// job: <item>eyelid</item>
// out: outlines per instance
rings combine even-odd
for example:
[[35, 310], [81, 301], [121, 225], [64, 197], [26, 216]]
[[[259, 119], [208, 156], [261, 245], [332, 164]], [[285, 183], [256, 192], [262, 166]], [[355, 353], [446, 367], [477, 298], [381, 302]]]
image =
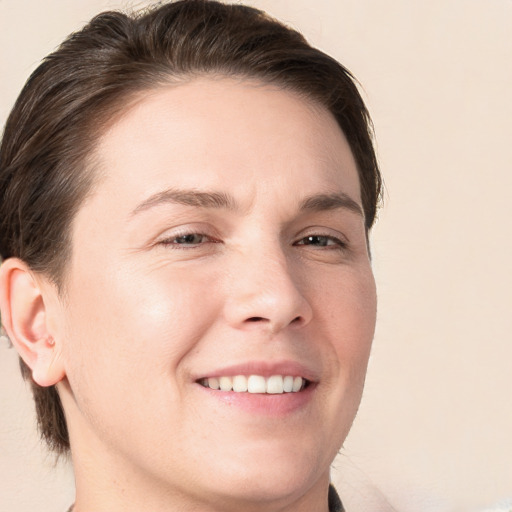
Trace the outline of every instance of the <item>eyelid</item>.
[[[213, 240], [206, 235], [201, 233], [186, 233], [188, 234], [174, 236], [167, 239], [161, 240], [163, 244], [183, 246], [192, 245], [194, 246], [201, 245], [207, 242], [211, 242]], [[177, 240], [185, 238], [188, 237], [197, 237], [201, 239], [201, 241], [193, 242], [195, 241], [179, 241]]]
[[186, 248], [187, 244], [172, 243], [175, 239], [189, 235], [199, 235], [207, 238], [209, 241], [196, 244], [189, 244], [194, 247], [208, 243], [219, 243], [218, 235], [213, 232], [214, 230], [204, 225], [198, 226], [186, 225], [168, 229], [155, 239], [154, 245], [174, 246], [176, 248]]
[[[306, 235], [297, 241], [294, 245], [309, 246], [319, 248], [342, 249], [346, 249], [348, 244], [343, 240], [337, 237], [330, 235], [317, 233], [313, 234]], [[318, 245], [306, 243], [302, 243], [307, 239], [311, 237], [324, 238], [334, 243], [323, 245]]]
[[297, 242], [304, 240], [305, 238], [317, 236], [318, 237], [325, 237], [335, 241], [341, 246], [345, 247], [349, 245], [350, 242], [347, 236], [342, 232], [331, 228], [321, 227], [312, 226], [303, 230], [297, 237]]

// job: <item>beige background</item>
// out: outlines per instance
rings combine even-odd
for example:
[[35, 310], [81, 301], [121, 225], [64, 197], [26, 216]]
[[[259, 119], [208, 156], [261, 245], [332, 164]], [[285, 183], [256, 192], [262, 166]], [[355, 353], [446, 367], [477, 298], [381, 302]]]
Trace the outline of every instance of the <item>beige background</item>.
[[[252, 0], [252, 4], [265, 9], [304, 32], [311, 42], [343, 61], [361, 81], [377, 129], [379, 155], [387, 187], [386, 204], [373, 235], [374, 263], [380, 298], [378, 326], [365, 395], [351, 435], [335, 465], [334, 477], [350, 511], [472, 512], [512, 495], [512, 228], [510, 201], [512, 190], [512, 0]], [[0, 347], [0, 511], [39, 512], [64, 511], [73, 498], [72, 477], [66, 465], [55, 466], [38, 444], [30, 398], [18, 375], [15, 352]], [[111, 0], [0, 0], [0, 120], [2, 124], [30, 70], [65, 36], [102, 9], [128, 4]]]

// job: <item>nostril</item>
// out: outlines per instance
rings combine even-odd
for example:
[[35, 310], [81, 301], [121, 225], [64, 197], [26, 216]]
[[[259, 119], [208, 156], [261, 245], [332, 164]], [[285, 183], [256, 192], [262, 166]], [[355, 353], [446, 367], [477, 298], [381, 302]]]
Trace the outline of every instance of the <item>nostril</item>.
[[[270, 320], [269, 319], [262, 317], [251, 317], [246, 319], [247, 322], [255, 323], [258, 322], [267, 322]], [[301, 322], [302, 318], [301, 316], [298, 316], [294, 318], [291, 323], [296, 324]]]

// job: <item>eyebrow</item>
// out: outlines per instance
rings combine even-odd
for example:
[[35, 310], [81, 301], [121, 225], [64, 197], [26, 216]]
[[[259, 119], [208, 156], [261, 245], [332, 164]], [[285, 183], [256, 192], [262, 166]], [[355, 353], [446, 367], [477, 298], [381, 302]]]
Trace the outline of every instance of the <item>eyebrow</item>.
[[234, 210], [239, 210], [239, 205], [233, 197], [223, 192], [204, 192], [193, 190], [185, 190], [170, 189], [154, 194], [142, 202], [131, 212], [131, 217], [141, 212], [162, 204], [169, 203], [175, 203], [190, 206], [204, 208], [210, 208]]
[[[225, 209], [233, 211], [241, 211], [240, 206], [233, 196], [224, 192], [218, 192], [214, 191], [208, 192], [193, 190], [168, 189], [152, 195], [139, 204], [131, 213], [132, 216], [149, 209], [162, 204], [173, 203], [189, 206], [203, 208]], [[360, 205], [347, 194], [340, 192], [341, 193], [323, 194], [316, 194], [305, 198], [299, 205], [299, 211], [309, 211], [318, 212], [339, 209], [346, 209], [355, 213], [364, 218], [364, 213]]]
[[344, 193], [334, 193], [332, 194], [318, 194], [308, 197], [301, 202], [300, 209], [302, 211], [313, 211], [318, 212], [339, 209], [346, 209], [355, 213], [364, 218], [364, 213], [361, 206], [353, 199], [348, 195]]

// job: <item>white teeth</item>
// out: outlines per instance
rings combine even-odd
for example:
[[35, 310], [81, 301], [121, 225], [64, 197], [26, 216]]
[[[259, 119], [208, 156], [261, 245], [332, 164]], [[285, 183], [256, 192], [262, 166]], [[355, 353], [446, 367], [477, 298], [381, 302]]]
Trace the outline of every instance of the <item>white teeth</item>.
[[295, 377], [293, 383], [292, 392], [298, 392], [303, 386], [303, 379], [300, 377]]
[[251, 375], [248, 379], [248, 392], [251, 393], [266, 393], [266, 382], [264, 377], [256, 375]]
[[242, 375], [238, 375], [233, 378], [233, 391], [238, 392], [246, 392], [248, 389], [248, 381], [246, 377]]
[[217, 390], [220, 388], [219, 382], [217, 378], [208, 378], [210, 379], [206, 379], [209, 387], [212, 389]]
[[267, 393], [272, 394], [282, 394], [284, 390], [283, 389], [283, 377], [279, 375], [274, 375], [269, 378], [267, 382]]
[[232, 379], [231, 377], [221, 377], [219, 378], [219, 382], [220, 390], [223, 391], [231, 391], [233, 386]]
[[283, 391], [286, 392], [292, 392], [294, 379], [292, 376], [285, 376], [283, 380]]
[[204, 378], [200, 382], [203, 386], [208, 387], [214, 390], [255, 393], [262, 394], [280, 394], [301, 391], [307, 382], [301, 377], [274, 375], [268, 378], [257, 375], [243, 376], [245, 375], [238, 375], [233, 377], [227, 376]]

